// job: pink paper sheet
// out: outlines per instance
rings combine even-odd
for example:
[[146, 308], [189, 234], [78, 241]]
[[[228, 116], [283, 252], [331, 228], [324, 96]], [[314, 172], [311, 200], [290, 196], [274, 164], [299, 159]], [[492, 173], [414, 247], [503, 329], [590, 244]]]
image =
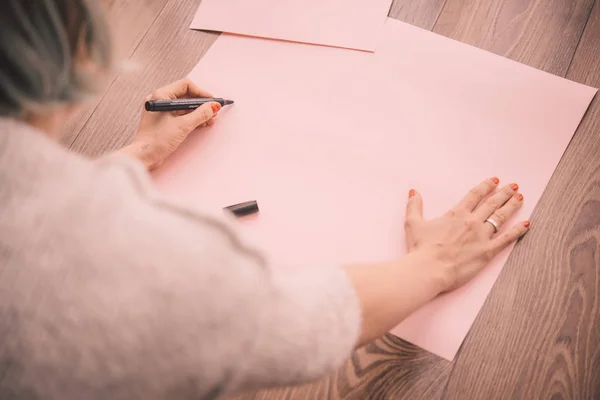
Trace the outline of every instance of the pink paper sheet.
[[[388, 18], [377, 53], [369, 53], [227, 35], [222, 35], [190, 75], [198, 84], [220, 96], [234, 98], [236, 105], [222, 110], [215, 127], [192, 134], [183, 147], [155, 174], [160, 190], [217, 212], [224, 206], [248, 200], [258, 200], [262, 213], [239, 224], [245, 236], [266, 250], [274, 268], [395, 260], [405, 254], [403, 225], [407, 192], [414, 187], [424, 195], [426, 217], [437, 216], [453, 206], [473, 185], [490, 176], [499, 176], [503, 183], [518, 182], [525, 196], [525, 206], [514, 221], [529, 217], [596, 91], [595, 90]], [[449, 360], [454, 358], [510, 253], [506, 251], [468, 286], [433, 300], [393, 330], [396, 335]]]
[[374, 51], [379, 40], [392, 0], [211, 0], [202, 0], [190, 28], [226, 32], [244, 35], [362, 50]]

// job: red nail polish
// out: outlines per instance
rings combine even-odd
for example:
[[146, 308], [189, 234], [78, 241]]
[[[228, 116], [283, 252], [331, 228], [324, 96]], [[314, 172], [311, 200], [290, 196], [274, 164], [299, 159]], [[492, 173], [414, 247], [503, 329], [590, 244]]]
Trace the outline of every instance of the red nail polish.
[[409, 198], [413, 197], [414, 195], [415, 197], [416, 191], [413, 189], [411, 189], [409, 192]]
[[517, 191], [519, 188], [518, 184], [514, 183], [512, 185], [511, 183], [511, 188], [515, 191]]
[[491, 181], [495, 184], [497, 184], [495, 185], [499, 184], [500, 180], [499, 182], [499, 178], [495, 177], [494, 177], [490, 179], [492, 180]]
[[212, 105], [212, 109], [213, 113], [214, 113], [218, 112], [221, 108], [221, 105], [218, 103], [213, 103]]
[[519, 193], [519, 194], [516, 195], [516, 199], [520, 201], [523, 201], [524, 197], [523, 195]]
[[525, 221], [524, 224], [525, 228], [529, 228], [531, 224], [530, 221]]

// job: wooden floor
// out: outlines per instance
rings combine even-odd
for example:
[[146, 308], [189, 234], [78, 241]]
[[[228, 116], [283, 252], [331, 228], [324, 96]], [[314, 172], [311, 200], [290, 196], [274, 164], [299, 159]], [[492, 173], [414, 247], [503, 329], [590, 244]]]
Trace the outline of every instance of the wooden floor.
[[[398, 339], [387, 337], [357, 352], [342, 370], [333, 377], [307, 386], [266, 391], [238, 398], [278, 399], [600, 399], [600, 100], [598, 95], [585, 117], [536, 209], [533, 218], [534, 228], [515, 249], [454, 362], [449, 363]], [[600, 87], [600, 0], [395, 0], [390, 11], [390, 16], [587, 85]], [[126, 144], [134, 133], [143, 97], [157, 87], [186, 75], [216, 39], [216, 34], [191, 31], [187, 28], [200, 0], [106, 0], [119, 30], [119, 43], [125, 57], [137, 65], [137, 70], [117, 77], [105, 94], [65, 128], [64, 143], [74, 150], [95, 156]]]

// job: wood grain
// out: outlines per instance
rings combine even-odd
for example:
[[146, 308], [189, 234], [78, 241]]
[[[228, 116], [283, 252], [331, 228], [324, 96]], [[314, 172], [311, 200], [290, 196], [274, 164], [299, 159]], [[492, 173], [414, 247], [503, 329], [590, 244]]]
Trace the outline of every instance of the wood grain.
[[85, 128], [70, 147], [74, 150], [92, 156], [120, 148], [130, 140], [137, 127], [145, 96], [162, 86], [186, 76], [197, 63], [218, 36], [217, 34], [189, 30], [189, 26], [199, 4], [197, 0], [168, 1], [132, 55], [131, 60], [135, 67], [135, 71], [122, 75], [114, 82], [89, 120]]
[[[600, 399], [600, 99], [596, 98], [568, 148], [534, 213], [532, 230], [513, 253], [456, 361], [445, 398], [452, 399], [474, 398], [491, 399]], [[600, 3], [596, 3], [568, 74], [568, 78], [595, 87], [600, 86]]]
[[431, 30], [435, 24], [447, 0], [422, 0], [418, 1], [412, 0], [394, 0], [389, 13], [389, 18], [394, 18], [425, 29]]
[[284, 388], [231, 397], [227, 400], [273, 400], [320, 399], [379, 400], [404, 398], [409, 399], [439, 399], [445, 386], [451, 371], [451, 364], [388, 334], [385, 338], [375, 342], [356, 352], [341, 370], [331, 377], [315, 383], [293, 388]]
[[435, 32], [495, 53], [560, 76], [565, 75], [576, 48], [595, 0], [448, 0], [434, 28]]
[[[133, 52], [154, 22], [156, 18], [165, 5], [165, 0], [103, 0], [102, 2], [107, 8], [116, 45], [116, 54], [119, 59], [127, 60]], [[105, 93], [102, 94], [89, 103], [84, 105], [73, 118], [70, 119], [61, 129], [62, 134], [61, 140], [66, 146], [70, 146], [82, 130], [88, 120], [102, 99]]]
[[[596, 100], [575, 137], [537, 208], [533, 220], [535, 229], [521, 242], [513, 254], [454, 363], [449, 363], [396, 338], [388, 336], [356, 352], [340, 371], [329, 378], [304, 386], [261, 391], [231, 398], [268, 400], [283, 399], [476, 399], [600, 398], [599, 244], [600, 238], [600, 106]], [[589, 0], [395, 0], [390, 11], [391, 16], [483, 48], [556, 74], [596, 86], [600, 85], [600, 5]], [[130, 19], [132, 36], [127, 43], [128, 57], [138, 65], [136, 72], [119, 76], [83, 121], [70, 126], [66, 137], [74, 150], [93, 156], [118, 148], [128, 142], [136, 127], [144, 96], [156, 88], [187, 75], [218, 35], [187, 30], [199, 0], [106, 0], [114, 7], [130, 7], [131, 11], [149, 7], [149, 17]]]

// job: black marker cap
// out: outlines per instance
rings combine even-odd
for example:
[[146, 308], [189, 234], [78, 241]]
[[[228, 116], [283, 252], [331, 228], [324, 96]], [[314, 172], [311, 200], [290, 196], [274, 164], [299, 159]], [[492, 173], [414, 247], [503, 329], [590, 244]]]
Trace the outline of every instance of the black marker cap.
[[258, 202], [254, 200], [226, 207], [223, 209], [233, 213], [236, 217], [241, 217], [259, 212]]

